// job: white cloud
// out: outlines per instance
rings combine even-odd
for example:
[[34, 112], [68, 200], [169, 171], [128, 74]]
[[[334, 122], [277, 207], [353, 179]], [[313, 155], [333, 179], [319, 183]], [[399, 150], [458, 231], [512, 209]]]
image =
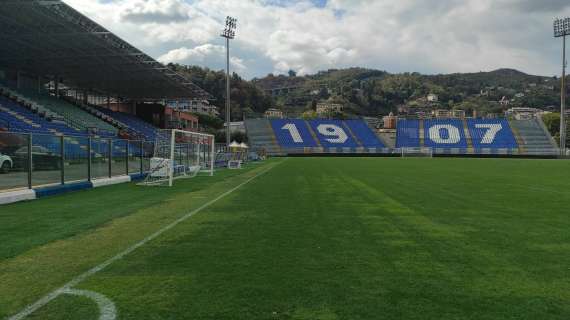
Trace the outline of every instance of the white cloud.
[[163, 63], [169, 63], [192, 62], [202, 62], [208, 57], [212, 55], [219, 55], [224, 53], [224, 47], [216, 45], [209, 44], [205, 44], [191, 49], [184, 47], [172, 50], [165, 54], [159, 57], [158, 60]]
[[232, 68], [233, 68], [238, 72], [246, 70], [247, 68], [243, 59], [236, 57], [231, 57], [230, 60], [230, 64]]
[[308, 0], [281, 1], [269, 0], [113, 0], [64, 0], [130, 42], [164, 61], [175, 61], [219, 68], [224, 64], [222, 40], [219, 36], [227, 12], [238, 18], [237, 38], [232, 43], [232, 64], [235, 69], [250, 77], [273, 72], [281, 73], [293, 69], [301, 74], [314, 72], [322, 69], [355, 66], [373, 67], [394, 72], [413, 71], [433, 73], [478, 71], [509, 67], [532, 73], [548, 75], [558, 72], [560, 44], [552, 38], [552, 17], [570, 15], [570, 3], [565, 0], [552, 0], [545, 4], [532, 0], [449, 0], [427, 1], [403, 0], [329, 0], [324, 7], [318, 7]]
[[[170, 63], [175, 63], [194, 64], [201, 65], [213, 59], [220, 61], [225, 61], [226, 57], [226, 50], [224, 46], [211, 44], [206, 44], [192, 48], [183, 47], [171, 50], [157, 59], [159, 61], [165, 64]], [[230, 58], [230, 64], [234, 71], [243, 71], [247, 69], [244, 60], [235, 56]]]
[[123, 11], [119, 13], [123, 20], [139, 23], [137, 22], [143, 23], [152, 22], [150, 23], [163, 22], [168, 23], [174, 21], [183, 21], [189, 18], [189, 14], [192, 10], [190, 5], [180, 0], [138, 0], [125, 3]]

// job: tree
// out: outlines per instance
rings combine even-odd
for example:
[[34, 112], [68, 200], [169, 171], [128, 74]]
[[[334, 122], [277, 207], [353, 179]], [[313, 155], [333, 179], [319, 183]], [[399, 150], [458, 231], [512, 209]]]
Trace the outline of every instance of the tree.
[[328, 99], [330, 96], [328, 89], [324, 87], [320, 89], [318, 96], [319, 99], [324, 100]]
[[[347, 114], [361, 116], [376, 116], [389, 113], [400, 105], [410, 106], [414, 103], [431, 108], [463, 109], [469, 112], [475, 110], [480, 114], [489, 113], [503, 113], [502, 106], [498, 103], [504, 95], [509, 100], [517, 93], [524, 92], [526, 96], [511, 102], [511, 107], [526, 106], [549, 110], [559, 102], [559, 85], [549, 77], [537, 77], [513, 70], [505, 69], [489, 72], [482, 72], [466, 74], [424, 75], [418, 73], [388, 74], [387, 72], [362, 68], [350, 68], [346, 69], [332, 69], [312, 75], [299, 76], [295, 70], [289, 70], [288, 74], [278, 76], [271, 74], [254, 81], [246, 81], [236, 74], [232, 75], [231, 83], [232, 117], [239, 120], [244, 113], [256, 117], [272, 106], [286, 107], [294, 114], [299, 114], [310, 108], [314, 108], [314, 100], [319, 101], [340, 95]], [[219, 106], [223, 110], [225, 103], [225, 73], [204, 68], [173, 64], [169, 66], [188, 77], [193, 82], [214, 96], [213, 104]], [[438, 106], [426, 104], [424, 100], [428, 93], [438, 94], [440, 102]], [[274, 96], [272, 94], [276, 88], [292, 88]], [[489, 93], [481, 96], [481, 91]]]
[[318, 103], [317, 101], [313, 99], [314, 100], [311, 100], [310, 104], [310, 108], [312, 111], [316, 111], [317, 107], [317, 103]]
[[559, 135], [560, 127], [560, 113], [548, 113], [550, 114], [545, 114], [542, 119], [545, 125], [552, 136], [556, 136]]
[[[253, 112], [258, 113], [262, 113], [269, 108], [274, 105], [273, 98], [257, 87], [254, 83], [243, 79], [235, 72], [230, 76], [231, 86], [231, 110], [233, 119], [241, 119], [244, 112], [249, 113]], [[169, 64], [169, 67], [190, 79], [194, 83], [212, 95], [214, 99], [214, 104], [220, 107], [222, 116], [226, 115], [224, 110], [226, 102], [226, 75], [224, 71], [213, 71], [208, 69], [195, 66], [187, 66], [176, 64]], [[211, 123], [206, 120], [204, 125], [209, 126]]]
[[224, 125], [224, 121], [222, 119], [205, 114], [197, 114], [197, 115], [199, 119], [199, 124], [202, 125], [212, 128], [216, 130], [220, 130], [222, 129]]
[[305, 120], [309, 120], [316, 119], [317, 117], [317, 115], [315, 111], [311, 110], [304, 112], [301, 117]]

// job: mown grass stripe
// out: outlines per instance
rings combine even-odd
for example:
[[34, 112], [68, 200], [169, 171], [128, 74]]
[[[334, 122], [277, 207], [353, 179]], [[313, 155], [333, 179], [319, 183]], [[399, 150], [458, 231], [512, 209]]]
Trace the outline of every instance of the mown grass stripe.
[[26, 307], [14, 316], [8, 318], [8, 320], [20, 320], [27, 317], [59, 296], [93, 275], [105, 269], [105, 268], [153, 240], [183, 222], [222, 199], [249, 183], [260, 176], [268, 172], [282, 162], [279, 162], [264, 170], [233, 188], [225, 192], [196, 209], [190, 212], [135, 244], [129, 247], [120, 253], [109, 259], [97, 266], [74, 278], [60, 288], [53, 291], [32, 304]]

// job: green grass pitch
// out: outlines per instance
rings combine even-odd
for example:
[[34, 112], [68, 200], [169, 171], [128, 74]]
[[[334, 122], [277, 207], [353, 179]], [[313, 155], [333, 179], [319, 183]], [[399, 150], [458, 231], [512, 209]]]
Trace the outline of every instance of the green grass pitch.
[[[544, 160], [323, 158], [274, 159], [239, 170], [221, 170], [214, 176], [178, 181], [173, 189], [121, 185], [0, 207], [0, 319], [8, 318], [64, 284], [113, 257], [171, 223], [226, 193], [223, 197], [75, 285], [74, 289], [97, 293], [115, 304], [117, 319], [277, 319], [314, 320], [367, 319], [570, 319], [570, 162]], [[27, 319], [99, 319], [99, 309], [93, 299], [63, 293], [30, 315]]]

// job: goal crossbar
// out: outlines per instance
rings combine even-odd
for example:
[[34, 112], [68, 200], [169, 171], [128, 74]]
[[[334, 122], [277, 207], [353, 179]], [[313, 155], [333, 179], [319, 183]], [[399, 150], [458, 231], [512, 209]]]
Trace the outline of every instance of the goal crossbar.
[[215, 157], [215, 139], [213, 135], [206, 134], [174, 129], [170, 130], [159, 130], [156, 137], [153, 156], [150, 161], [150, 167], [146, 179], [140, 184], [145, 185], [165, 185], [172, 186], [174, 181], [181, 178], [188, 178], [193, 177], [200, 173], [208, 173], [211, 177], [214, 173]]

